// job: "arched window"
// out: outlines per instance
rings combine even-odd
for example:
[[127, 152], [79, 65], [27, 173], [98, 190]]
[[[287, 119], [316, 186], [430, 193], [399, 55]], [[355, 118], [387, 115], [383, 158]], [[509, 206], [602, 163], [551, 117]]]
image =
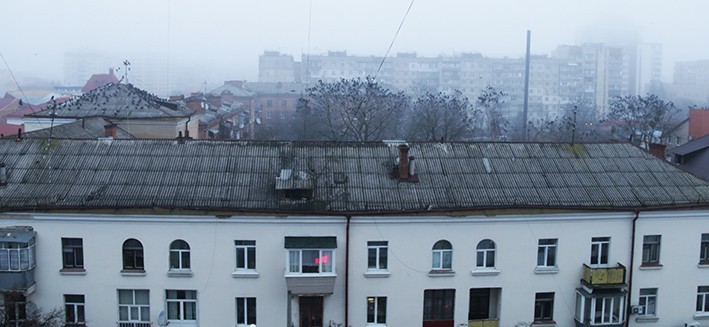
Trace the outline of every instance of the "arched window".
[[434, 244], [432, 251], [432, 269], [435, 270], [452, 269], [452, 248], [451, 243], [445, 240], [440, 240]]
[[127, 239], [123, 244], [123, 270], [144, 270], [144, 264], [143, 247], [140, 241], [133, 239]]
[[183, 240], [174, 240], [170, 245], [170, 269], [173, 270], [185, 269], [190, 269], [190, 248], [188, 243]]
[[495, 244], [492, 240], [486, 239], [479, 242], [476, 249], [477, 254], [476, 268], [495, 268]]

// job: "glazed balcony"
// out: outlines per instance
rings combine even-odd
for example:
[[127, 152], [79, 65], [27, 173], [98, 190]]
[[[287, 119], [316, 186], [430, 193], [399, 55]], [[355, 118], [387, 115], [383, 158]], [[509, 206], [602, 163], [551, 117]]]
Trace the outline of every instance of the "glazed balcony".
[[478, 319], [474, 320], [469, 320], [468, 327], [499, 327], [499, 320], [497, 319]]
[[582, 283], [590, 287], [616, 287], [625, 285], [626, 267], [619, 263], [618, 263], [616, 267], [591, 267], [585, 264], [583, 267], [583, 276]]

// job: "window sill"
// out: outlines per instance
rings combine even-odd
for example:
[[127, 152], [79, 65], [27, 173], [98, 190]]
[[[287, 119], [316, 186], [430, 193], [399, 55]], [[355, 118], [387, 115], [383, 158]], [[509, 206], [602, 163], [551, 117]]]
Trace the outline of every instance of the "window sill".
[[253, 270], [254, 271], [236, 271], [232, 272], [232, 277], [235, 278], [257, 278], [259, 277], [259, 273], [257, 271]]
[[500, 272], [500, 270], [494, 269], [476, 269], [471, 271], [471, 275], [474, 276], [494, 276], [499, 274]]
[[146, 275], [146, 271], [144, 270], [127, 270], [125, 269], [120, 271], [121, 275], [126, 276], [144, 276]]
[[364, 273], [364, 277], [367, 278], [387, 278], [390, 276], [390, 272], [385, 270], [378, 270], [376, 271], [367, 271]]
[[170, 270], [167, 272], [167, 276], [170, 277], [191, 277], [193, 276], [193, 272], [191, 270], [187, 269], [181, 270], [176, 269], [174, 270]]
[[698, 312], [693, 315], [694, 320], [709, 320], [709, 312]]
[[658, 270], [662, 268], [664, 266], [660, 264], [640, 264], [642, 265], [638, 268], [641, 270]]
[[60, 274], [63, 275], [86, 275], [86, 270], [81, 268], [65, 268], [60, 270]]
[[556, 322], [554, 321], [534, 321], [536, 322], [532, 322], [531, 326], [538, 327], [554, 327], [556, 326]]
[[556, 274], [559, 272], [559, 268], [557, 267], [541, 267], [539, 266], [534, 269], [534, 273], [537, 274]]
[[709, 262], [702, 262], [698, 263], [697, 267], [700, 268], [709, 268]]
[[639, 316], [635, 318], [635, 321], [639, 323], [648, 323], [657, 322], [659, 319], [660, 318], [653, 315], [642, 315], [644, 316]]
[[432, 270], [428, 272], [428, 276], [431, 277], [451, 277], [455, 276], [455, 272], [449, 269], [445, 269], [447, 270]]

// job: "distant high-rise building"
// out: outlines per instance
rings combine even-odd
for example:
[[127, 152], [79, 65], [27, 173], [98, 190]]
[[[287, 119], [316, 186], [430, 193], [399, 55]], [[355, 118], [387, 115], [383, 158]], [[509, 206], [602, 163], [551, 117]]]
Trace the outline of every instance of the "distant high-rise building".
[[276, 51], [266, 51], [261, 55], [259, 57], [259, 82], [297, 82], [299, 78], [297, 71], [297, 66], [292, 55], [282, 54]]
[[[362, 78], [376, 75], [377, 81], [389, 87], [415, 95], [425, 92], [450, 92], [457, 90], [474, 102], [485, 87], [489, 85], [506, 94], [503, 114], [513, 125], [524, 124], [522, 117], [524, 99], [525, 57], [509, 58], [495, 58], [476, 53], [466, 53], [454, 56], [421, 57], [414, 53], [402, 53], [389, 57], [348, 55], [346, 51], [330, 51], [325, 54], [304, 54], [300, 63], [290, 56], [274, 52], [266, 52], [260, 58], [260, 80], [288, 82], [299, 73], [300, 79], [307, 85], [318, 81], [335, 82], [341, 79]], [[530, 59], [530, 68], [528, 114], [528, 121], [553, 120], [561, 116], [573, 101], [582, 100], [592, 105], [595, 110], [590, 116], [600, 119], [606, 114], [611, 100], [615, 97], [630, 95], [643, 95], [651, 91], [652, 85], [660, 83], [661, 73], [662, 47], [658, 44], [630, 43], [616, 44], [591, 43], [579, 45], [561, 45], [550, 56], [536, 55]]]

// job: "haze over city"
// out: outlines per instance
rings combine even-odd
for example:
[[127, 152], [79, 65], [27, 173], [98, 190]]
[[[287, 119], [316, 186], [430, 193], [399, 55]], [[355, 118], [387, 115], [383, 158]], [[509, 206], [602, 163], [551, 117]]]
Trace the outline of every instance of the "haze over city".
[[185, 74], [197, 81], [218, 85], [225, 79], [258, 80], [258, 56], [268, 49], [299, 56], [303, 53], [324, 53], [330, 50], [345, 50], [352, 54], [381, 56], [385, 54], [410, 4], [411, 8], [393, 45], [390, 56], [400, 52], [415, 52], [423, 56], [452, 55], [468, 52], [479, 52], [487, 56], [524, 57], [526, 29], [532, 31], [532, 54], [548, 54], [559, 45], [592, 42], [621, 42], [626, 41], [660, 43], [663, 47], [663, 81], [670, 81], [675, 61], [709, 59], [709, 45], [698, 37], [706, 27], [704, 14], [709, 11], [709, 2], [696, 0], [671, 3], [664, 1], [569, 1], [561, 0], [539, 1], [416, 1], [400, 0], [380, 1], [366, 0], [345, 2], [321, 0], [234, 2], [208, 0], [197, 3], [188, 1], [94, 1], [82, 0], [63, 2], [41, 0], [32, 2], [12, 1], [3, 6], [4, 17], [0, 24], [4, 39], [0, 49], [7, 63], [0, 70], [5, 71], [8, 67], [18, 75], [35, 77], [59, 83], [63, 82], [63, 62], [65, 53], [78, 52], [104, 54], [128, 59], [138, 55], [150, 54], [172, 74]]

